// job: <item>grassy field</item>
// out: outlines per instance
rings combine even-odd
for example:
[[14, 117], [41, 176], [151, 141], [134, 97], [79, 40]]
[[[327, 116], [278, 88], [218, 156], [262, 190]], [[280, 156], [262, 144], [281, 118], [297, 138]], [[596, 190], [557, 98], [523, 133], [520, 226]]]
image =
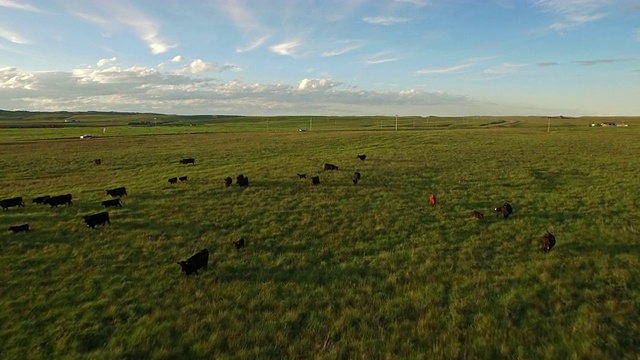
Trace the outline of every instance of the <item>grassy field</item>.
[[[400, 118], [398, 133], [393, 118], [319, 118], [293, 117], [227, 119], [172, 126], [128, 127], [117, 121], [102, 134], [105, 118], [94, 128], [0, 129], [0, 198], [23, 196], [27, 205], [0, 213], [0, 359], [88, 358], [93, 359], [471, 359], [640, 359], [640, 201], [638, 194], [640, 119], [626, 119], [627, 128], [589, 128], [590, 119], [553, 119], [549, 133], [547, 118]], [[108, 188], [127, 186], [122, 208], [110, 210], [112, 225], [89, 230], [80, 216], [100, 211]], [[210, 250], [209, 268], [187, 279], [176, 263], [205, 247]], [[73, 193], [74, 205], [52, 208], [30, 203], [35, 196]], [[547, 229], [557, 237], [557, 246], [548, 254], [540, 252], [541, 238]], [[515, 209], [510, 219], [496, 217], [492, 209], [508, 200]], [[249, 187], [224, 187], [224, 177], [249, 176]], [[32, 232], [12, 234], [6, 228], [28, 222]], [[315, 187], [295, 174], [320, 175], [321, 184]], [[187, 183], [167, 184], [168, 177], [189, 175]], [[237, 252], [232, 243], [243, 236], [248, 246]], [[325, 161], [340, 166], [337, 172], [322, 172]], [[93, 131], [100, 138], [82, 141], [76, 136]], [[361, 182], [354, 187], [350, 177], [354, 171], [362, 172]], [[195, 157], [196, 165], [179, 165], [183, 157]], [[438, 195], [437, 208], [428, 205], [430, 193]], [[470, 215], [473, 209], [486, 214], [480, 222]], [[93, 165], [94, 158], [102, 158], [102, 166]], [[356, 154], [367, 154], [365, 162], [356, 158]]]

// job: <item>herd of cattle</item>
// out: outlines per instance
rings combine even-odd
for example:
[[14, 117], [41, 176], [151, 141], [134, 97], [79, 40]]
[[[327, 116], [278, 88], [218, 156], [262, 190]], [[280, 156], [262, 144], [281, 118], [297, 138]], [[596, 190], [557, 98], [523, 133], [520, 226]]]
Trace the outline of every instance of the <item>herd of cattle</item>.
[[[186, 275], [197, 274], [200, 269], [206, 269], [208, 263], [209, 251], [205, 248], [184, 261], [177, 262]], [[33, 204], [49, 205], [53, 208], [63, 204], [72, 205], [72, 194], [67, 194], [53, 196], [47, 195], [37, 197], [32, 200]], [[101, 203], [105, 208], [114, 207], [122, 207], [121, 196], [128, 196], [125, 186], [106, 190], [106, 194], [112, 198]], [[111, 224], [108, 211], [103, 211], [96, 213], [82, 216], [86, 225], [91, 228], [101, 225]], [[0, 200], [0, 206], [4, 212], [12, 207], [25, 207], [22, 196]], [[549, 253], [556, 243], [555, 236], [547, 231], [542, 238], [542, 250]], [[506, 219], [512, 214], [513, 208], [510, 203], [505, 203], [493, 209], [496, 213]], [[11, 226], [7, 229], [14, 233], [30, 231], [29, 223]], [[250, 181], [245, 175], [241, 174], [236, 177], [236, 184], [241, 187], [247, 187]], [[323, 171], [338, 171], [338, 166], [325, 162]], [[169, 178], [168, 182], [173, 185], [179, 181], [187, 181], [187, 176]], [[245, 246], [245, 239], [241, 238], [233, 244], [238, 250]], [[357, 185], [361, 178], [360, 172], [356, 171], [352, 177], [353, 184]], [[484, 218], [484, 214], [474, 209], [471, 216], [479, 220]], [[180, 164], [195, 164], [195, 158], [180, 159]], [[435, 194], [430, 194], [429, 201], [432, 207], [436, 207], [437, 200]], [[320, 185], [320, 179], [318, 175], [311, 177], [311, 185]], [[224, 181], [226, 187], [231, 186], [233, 181], [231, 177], [226, 177]], [[307, 179], [306, 174], [297, 173], [299, 179]], [[101, 159], [97, 159], [93, 161], [97, 166], [102, 164]], [[366, 155], [356, 155], [362, 161], [366, 160]]]

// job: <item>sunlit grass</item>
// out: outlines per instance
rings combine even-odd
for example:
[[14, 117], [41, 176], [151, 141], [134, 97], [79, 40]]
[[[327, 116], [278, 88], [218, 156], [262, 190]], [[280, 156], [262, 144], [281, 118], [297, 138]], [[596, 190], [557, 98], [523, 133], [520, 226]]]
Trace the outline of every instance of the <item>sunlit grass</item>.
[[[34, 231], [24, 234], [0, 233], [0, 358], [31, 358], [247, 358], [563, 358], [616, 359], [637, 357], [640, 319], [637, 171], [640, 167], [638, 129], [593, 129], [576, 122], [547, 131], [545, 121], [524, 122], [514, 127], [479, 128], [490, 120], [472, 119], [464, 126], [399, 131], [369, 130], [332, 131], [330, 122], [323, 131], [240, 131], [146, 136], [123, 127], [113, 136], [85, 141], [79, 139], [26, 141], [34, 133], [0, 133], [0, 197], [24, 196], [27, 207], [10, 209], [0, 214], [0, 229], [28, 221]], [[101, 211], [106, 189], [127, 186], [122, 209], [111, 209], [111, 226], [86, 228], [80, 215]], [[176, 263], [204, 247], [211, 252], [209, 269], [187, 279]], [[55, 208], [31, 204], [32, 197], [73, 193], [74, 205]], [[540, 238], [549, 229], [559, 241], [549, 255], [539, 252]], [[222, 179], [242, 173], [250, 178], [249, 188], [225, 187]], [[491, 210], [506, 201], [514, 205], [514, 215], [505, 221]], [[320, 175], [321, 185], [315, 187], [295, 174]], [[189, 175], [187, 183], [167, 184], [168, 177]], [[236, 252], [232, 241], [247, 238], [247, 248]], [[339, 165], [339, 172], [323, 172], [325, 161]], [[355, 187], [350, 179], [354, 170], [362, 173], [362, 181]], [[196, 166], [178, 164], [182, 157], [195, 157]], [[439, 197], [435, 210], [427, 204], [431, 192]], [[474, 208], [486, 214], [482, 222], [471, 218]], [[104, 165], [94, 166], [94, 158], [102, 158]], [[364, 163], [355, 156], [367, 153]]]

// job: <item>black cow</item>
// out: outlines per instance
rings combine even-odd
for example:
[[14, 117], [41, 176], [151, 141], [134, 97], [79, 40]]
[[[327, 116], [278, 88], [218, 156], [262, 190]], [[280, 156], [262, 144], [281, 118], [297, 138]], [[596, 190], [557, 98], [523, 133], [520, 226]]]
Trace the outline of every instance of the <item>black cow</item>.
[[358, 181], [360, 180], [361, 176], [360, 172], [355, 172], [353, 175], [352, 179], [355, 186], [356, 184], [357, 186]]
[[169, 178], [168, 181], [170, 184], [174, 184], [177, 183], [178, 180], [177, 177], [171, 177], [173, 178]]
[[508, 203], [505, 203], [499, 207], [497, 207], [494, 209], [498, 215], [502, 214], [505, 219], [509, 217], [509, 216], [513, 211], [513, 210], [512, 206]]
[[183, 181], [187, 181], [188, 177], [189, 176], [183, 176], [178, 178], [180, 179], [178, 180]]
[[186, 158], [181, 160], [180, 159], [180, 164], [194, 164], [195, 166], [195, 159], [193, 158]]
[[198, 276], [198, 270], [202, 268], [206, 269], [208, 265], [209, 251], [205, 248], [195, 254], [185, 261], [177, 262], [185, 273], [188, 276], [194, 273]]
[[325, 163], [324, 165], [324, 169], [325, 171], [330, 170], [338, 170], [338, 166], [334, 165], [335, 164]]
[[95, 159], [94, 161], [95, 165], [101, 165], [101, 159]]
[[68, 206], [72, 205], [72, 195], [70, 194], [67, 194], [63, 195], [59, 195], [51, 197], [47, 199], [42, 203], [44, 204], [48, 204], [52, 207], [51, 208], [64, 204], [68, 204]]
[[30, 231], [28, 222], [24, 224], [15, 226], [10, 226], [8, 229], [8, 231], [12, 231], [14, 233], [22, 232], [26, 232]]
[[127, 192], [125, 187], [117, 187], [119, 188], [109, 189], [111, 190], [106, 190], [107, 195], [109, 195], [112, 197], [118, 197], [126, 195], [128, 196]]
[[242, 174], [241, 174], [237, 176], [236, 181], [236, 182], [239, 186], [244, 187], [248, 186], [249, 182], [249, 179]]
[[297, 175], [299, 178], [300, 179], [305, 179], [307, 178], [306, 174], [302, 174], [298, 173]]
[[93, 229], [95, 226], [100, 225], [104, 225], [108, 223], [110, 226], [110, 222], [109, 213], [107, 212], [101, 212], [99, 213], [82, 216], [87, 226]]
[[232, 181], [233, 182], [231, 177], [228, 177], [224, 179], [225, 183], [225, 186], [228, 187], [232, 185]]
[[13, 198], [10, 198], [2, 200], [0, 200], [0, 206], [4, 209], [2, 210], [6, 210], [10, 207], [24, 207], [24, 202], [22, 197], [17, 197]]
[[547, 231], [543, 237], [543, 251], [545, 252], [549, 252], [554, 247], [556, 243], [556, 239], [555, 236]]
[[246, 239], [242, 238], [235, 242], [234, 241], [235, 248], [238, 250], [245, 246], [245, 240]]
[[120, 198], [117, 198], [108, 200], [102, 202], [101, 205], [105, 207], [122, 207]]
[[319, 176], [315, 176], [311, 177], [311, 184], [313, 185], [317, 185], [320, 183], [320, 179]]
[[474, 210], [472, 214], [474, 215], [472, 216], [479, 220], [483, 218], [484, 216], [485, 215], [480, 212], [476, 210]]
[[49, 195], [45, 195], [43, 196], [37, 197], [32, 200], [33, 203], [38, 204], [43, 204], [45, 200], [46, 200], [51, 197]]
[[364, 155], [357, 155], [358, 158], [362, 161], [364, 161], [366, 159], [366, 155], [362, 154]]

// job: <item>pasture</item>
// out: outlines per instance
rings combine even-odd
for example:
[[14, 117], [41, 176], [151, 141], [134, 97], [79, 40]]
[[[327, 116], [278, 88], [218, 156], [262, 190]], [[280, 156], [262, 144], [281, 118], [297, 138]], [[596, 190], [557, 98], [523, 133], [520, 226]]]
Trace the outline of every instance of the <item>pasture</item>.
[[[505, 358], [536, 359], [637, 359], [640, 352], [640, 203], [638, 188], [640, 119], [627, 119], [627, 128], [589, 128], [590, 119], [554, 119], [549, 133], [546, 118], [490, 119], [403, 118], [396, 133], [394, 119], [316, 118], [308, 131], [298, 132], [310, 122], [308, 118], [270, 118], [242, 118], [172, 126], [128, 127], [116, 120], [101, 134], [109, 119], [92, 126], [45, 129], [0, 129], [0, 199], [22, 196], [26, 206], [0, 212], [0, 359], [86, 358], [91, 359], [472, 359]], [[108, 208], [112, 224], [89, 229], [81, 216], [104, 211], [101, 202], [108, 199], [105, 190], [125, 185], [129, 196], [122, 197], [122, 208]], [[176, 263], [207, 247], [210, 253], [209, 268], [187, 278]], [[73, 193], [73, 205], [52, 207], [30, 203], [37, 196]], [[540, 252], [542, 237], [548, 229], [559, 241], [551, 253]], [[509, 219], [496, 216], [492, 208], [509, 201], [515, 210]], [[31, 232], [11, 234], [7, 227], [29, 222]], [[320, 184], [312, 187], [309, 179], [298, 179], [297, 172], [320, 176]], [[234, 183], [240, 173], [250, 178], [245, 189]], [[99, 138], [81, 141], [77, 136], [94, 131]], [[188, 181], [168, 184], [168, 177], [188, 176]], [[325, 162], [339, 165], [339, 171], [322, 171]], [[363, 176], [355, 187], [350, 177], [357, 170]], [[180, 165], [179, 159], [195, 157], [195, 165]], [[247, 246], [237, 251], [233, 242], [245, 238]], [[429, 194], [437, 195], [437, 207], [429, 206]], [[480, 221], [472, 217], [473, 209], [485, 214]], [[224, 177], [233, 177], [234, 185], [225, 188]]]

